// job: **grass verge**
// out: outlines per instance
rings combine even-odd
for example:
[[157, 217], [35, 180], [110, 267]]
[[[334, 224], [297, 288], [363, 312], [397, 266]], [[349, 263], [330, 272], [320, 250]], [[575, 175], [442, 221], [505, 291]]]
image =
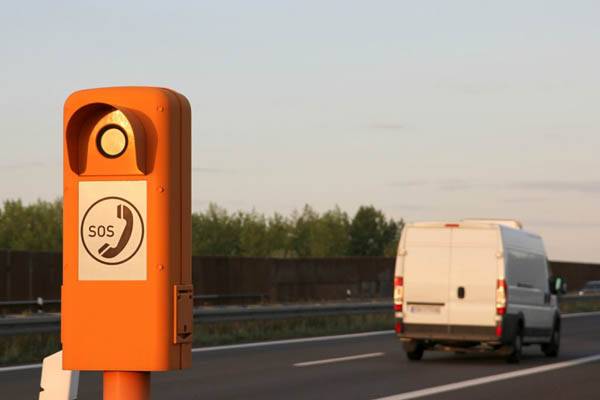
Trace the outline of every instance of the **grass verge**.
[[572, 313], [589, 312], [600, 311], [600, 301], [584, 301], [586, 300], [578, 301], [577, 300], [567, 303], [561, 303], [560, 306], [561, 313], [567, 314]]
[[295, 318], [288, 319], [239, 321], [199, 324], [195, 325], [194, 340], [195, 347], [255, 342], [260, 341], [342, 334], [391, 329], [393, 325], [393, 315], [389, 313], [372, 313], [374, 314], [348, 315], [321, 317]]
[[26, 334], [7, 336], [0, 336], [0, 365], [10, 365], [28, 363], [38, 363], [45, 357], [56, 352], [61, 348], [60, 337], [60, 333], [55, 332], [51, 333], [40, 333]]

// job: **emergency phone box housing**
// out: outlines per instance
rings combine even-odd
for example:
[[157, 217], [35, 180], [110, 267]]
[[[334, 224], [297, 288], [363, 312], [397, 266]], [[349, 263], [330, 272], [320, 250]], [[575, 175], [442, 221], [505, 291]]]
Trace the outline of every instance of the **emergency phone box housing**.
[[64, 186], [62, 320], [63, 369], [76, 370], [128, 371], [162, 371], [190, 367], [191, 361], [193, 291], [191, 281], [191, 116], [189, 101], [182, 95], [169, 89], [146, 87], [114, 87], [78, 91], [69, 96], [64, 105]]

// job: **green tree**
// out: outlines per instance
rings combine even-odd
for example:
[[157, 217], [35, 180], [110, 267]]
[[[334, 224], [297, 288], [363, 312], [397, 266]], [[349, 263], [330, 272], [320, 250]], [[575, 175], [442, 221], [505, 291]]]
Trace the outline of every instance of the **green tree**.
[[321, 215], [315, 223], [312, 231], [312, 235], [310, 243], [311, 252], [311, 256], [322, 257], [344, 256], [348, 253], [349, 243], [349, 228], [350, 224], [348, 215], [337, 206], [332, 210], [328, 211]]
[[321, 215], [308, 205], [306, 205], [301, 214], [294, 213], [292, 220], [293, 228], [291, 232], [291, 237], [292, 247], [294, 255], [301, 257], [320, 257], [343, 256], [347, 254], [349, 241], [349, 220], [348, 215], [336, 206], [333, 210], [328, 211]]
[[398, 245], [401, 236], [402, 230], [404, 227], [404, 221], [402, 218], [399, 222], [392, 221], [394, 226], [390, 228], [389, 236], [387, 236], [387, 241], [384, 250], [384, 256], [392, 257], [397, 255]]
[[311, 207], [306, 204], [301, 214], [293, 213], [293, 229], [291, 233], [291, 246], [295, 256], [302, 257], [308, 257], [312, 255], [311, 248], [311, 243], [314, 227], [319, 218], [318, 213]]
[[237, 256], [241, 254], [241, 245], [240, 241], [241, 223], [240, 218], [228, 214], [226, 210], [220, 208], [215, 204], [211, 203], [205, 213], [194, 213], [192, 216], [192, 251], [194, 255], [210, 255]]
[[270, 246], [270, 250], [269, 255], [273, 257], [287, 257], [293, 255], [292, 242], [292, 236], [293, 226], [289, 219], [282, 216], [281, 214], [276, 213], [268, 220], [267, 240]]
[[246, 256], [265, 257], [271, 255], [271, 246], [269, 242], [268, 226], [264, 215], [260, 215], [253, 211], [250, 213], [238, 213], [237, 217], [239, 221], [240, 229], [240, 254]]
[[40, 200], [25, 207], [20, 200], [6, 200], [0, 210], [0, 248], [4, 249], [21, 250], [52, 251], [62, 251], [62, 201], [58, 200], [51, 202]]
[[355, 256], [383, 256], [387, 248], [392, 246], [397, 239], [398, 233], [398, 225], [395, 221], [386, 219], [383, 213], [372, 206], [360, 206], [350, 225], [350, 235], [349, 254]]

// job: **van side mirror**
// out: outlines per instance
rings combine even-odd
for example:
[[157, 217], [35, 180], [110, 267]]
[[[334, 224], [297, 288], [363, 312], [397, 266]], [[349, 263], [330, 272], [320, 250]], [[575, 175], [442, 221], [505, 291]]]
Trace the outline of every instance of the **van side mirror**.
[[565, 280], [561, 277], [554, 277], [554, 276], [549, 279], [549, 286], [551, 294], [557, 295], [564, 294], [567, 292], [567, 285]]

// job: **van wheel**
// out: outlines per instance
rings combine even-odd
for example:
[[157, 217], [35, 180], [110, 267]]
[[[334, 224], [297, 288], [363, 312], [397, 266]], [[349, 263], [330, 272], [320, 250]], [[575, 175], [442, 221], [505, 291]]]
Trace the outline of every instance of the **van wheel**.
[[410, 346], [410, 348], [405, 348], [406, 352], [407, 358], [412, 361], [418, 361], [422, 359], [424, 352], [424, 346], [421, 342], [417, 342]]
[[522, 353], [522, 344], [523, 346], [522, 332], [520, 329], [513, 340], [512, 347], [512, 351], [508, 356], [506, 360], [509, 363], [519, 363], [521, 359]]
[[544, 354], [548, 357], [557, 357], [559, 353], [560, 345], [560, 327], [556, 322], [553, 329], [550, 343], [546, 343], [541, 345], [541, 349]]

